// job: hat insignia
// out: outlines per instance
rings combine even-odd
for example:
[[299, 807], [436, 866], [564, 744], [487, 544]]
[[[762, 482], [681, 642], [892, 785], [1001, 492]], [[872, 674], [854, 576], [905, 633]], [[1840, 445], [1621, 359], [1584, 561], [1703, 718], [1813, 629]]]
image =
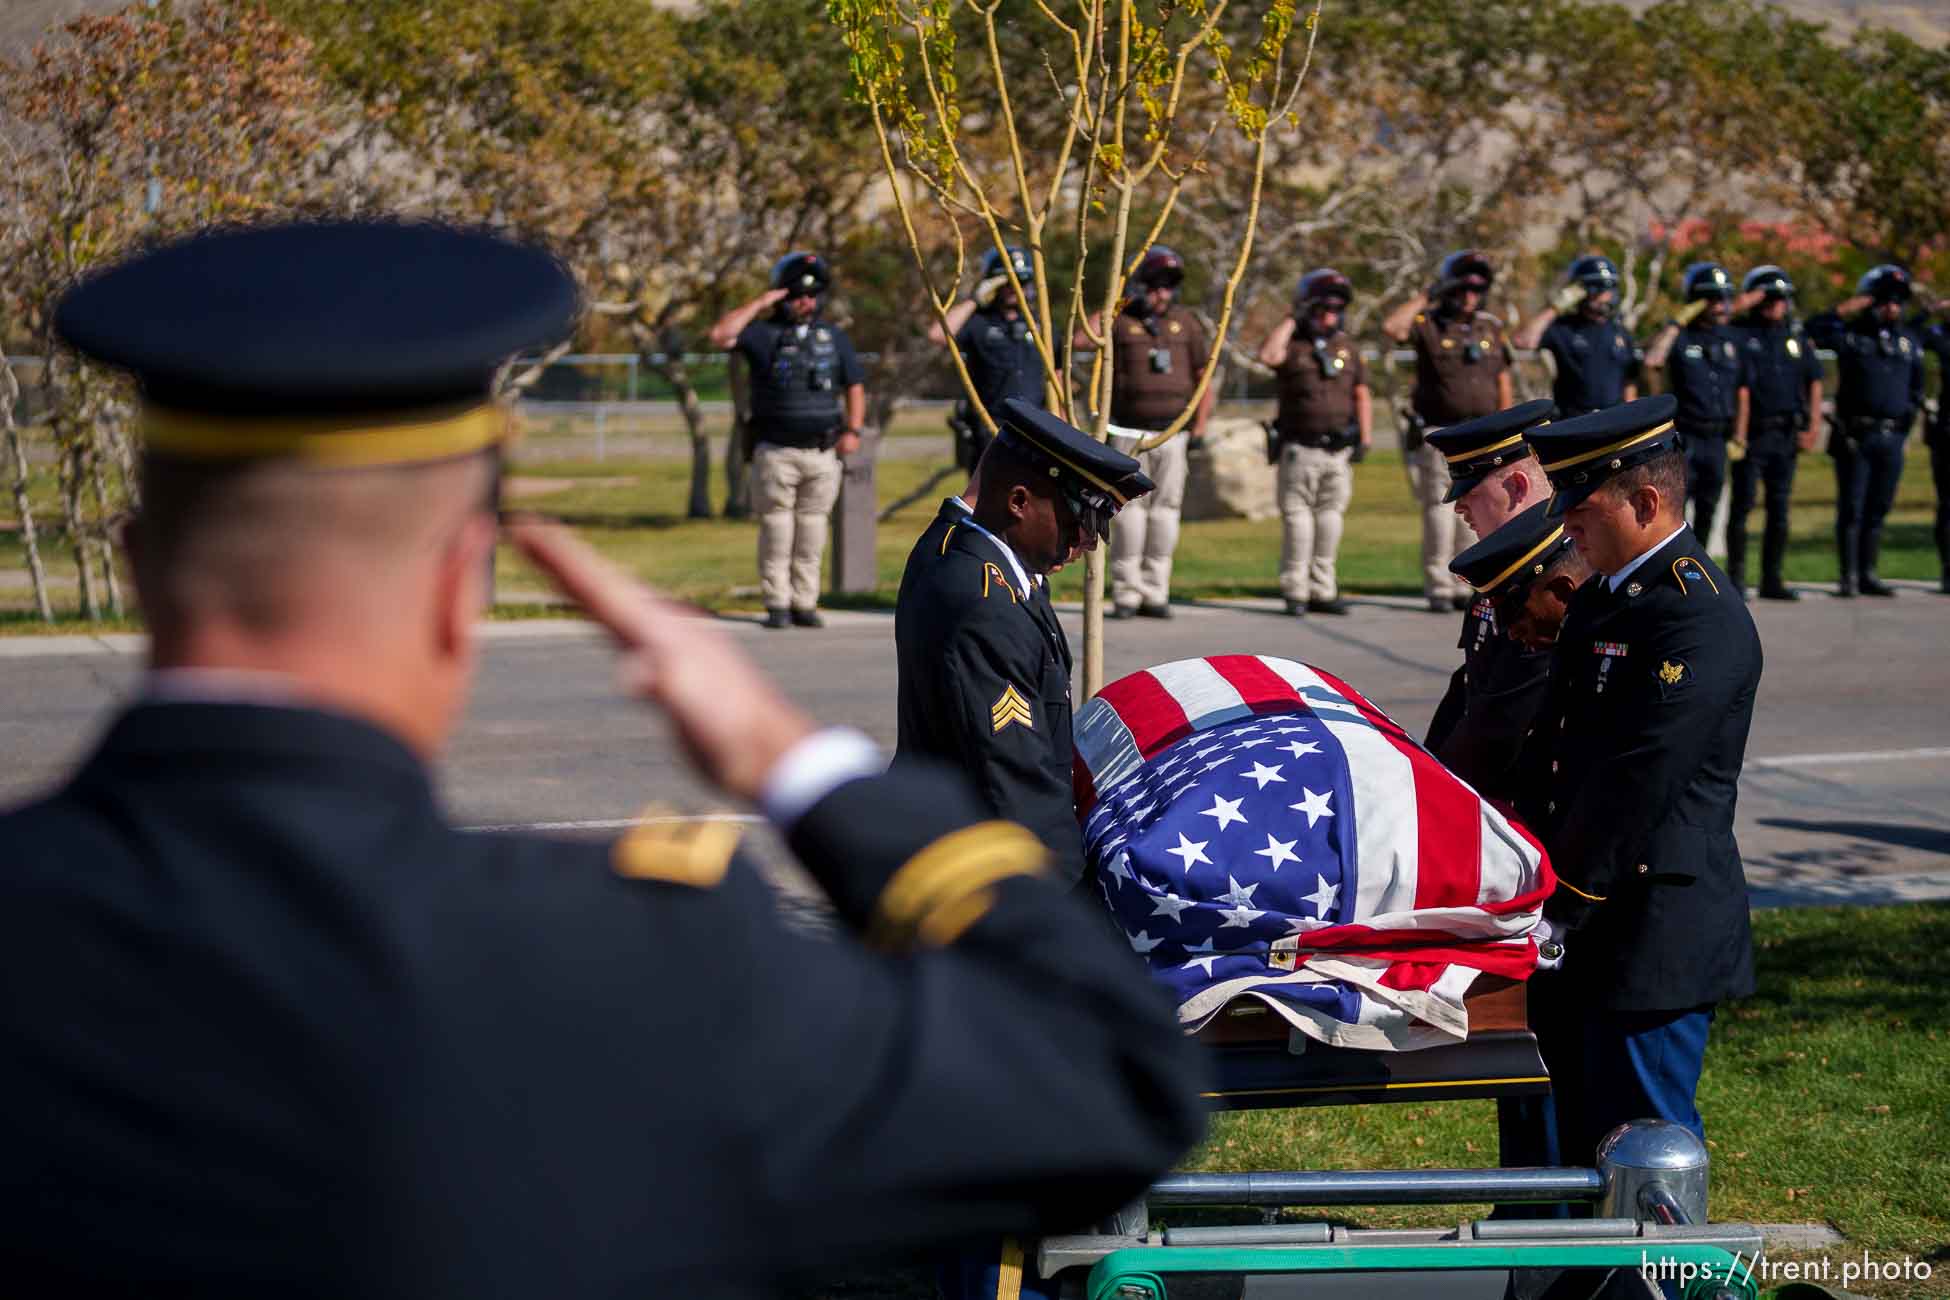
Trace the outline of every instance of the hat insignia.
[[1611, 459], [1609, 467], [1614, 471], [1622, 468], [1622, 460], [1618, 458]]

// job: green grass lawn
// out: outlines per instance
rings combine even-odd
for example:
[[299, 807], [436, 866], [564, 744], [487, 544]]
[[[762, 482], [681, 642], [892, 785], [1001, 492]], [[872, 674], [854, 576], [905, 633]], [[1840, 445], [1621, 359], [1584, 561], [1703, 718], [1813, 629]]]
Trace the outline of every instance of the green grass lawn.
[[[552, 480], [556, 490], [511, 498], [511, 505], [562, 518], [580, 528], [601, 549], [669, 593], [717, 610], [757, 608], [755, 522], [687, 519], [688, 461], [670, 457], [602, 461], [544, 459], [545, 449], [532, 443], [513, 471], [522, 478]], [[1419, 593], [1419, 518], [1398, 457], [1390, 451], [1355, 467], [1355, 490], [1340, 561], [1343, 586], [1354, 593]], [[1279, 522], [1275, 520], [1187, 522], [1178, 549], [1174, 586], [1179, 597], [1278, 596]], [[1826, 456], [1809, 455], [1797, 477], [1787, 577], [1797, 582], [1832, 583], [1837, 570], [1831, 541], [1835, 482]], [[1927, 456], [1919, 443], [1911, 448], [1884, 549], [1883, 576], [1934, 580], [1940, 574], [1930, 535], [1933, 500]], [[936, 491], [898, 513], [877, 533], [878, 591], [834, 600], [835, 605], [890, 607], [908, 549], [946, 494], [962, 486], [958, 475], [948, 475]], [[906, 454], [883, 458], [876, 481], [881, 502], [891, 504], [948, 464], [948, 440], [924, 419], [895, 427]], [[23, 552], [10, 501], [0, 505], [0, 634], [44, 629], [32, 615]], [[58, 613], [72, 618], [79, 610], [72, 550], [63, 537], [48, 535], [53, 515], [53, 481], [43, 474], [32, 486]], [[500, 594], [516, 605], [541, 593], [541, 583], [505, 550], [499, 561]], [[1058, 599], [1080, 599], [1080, 567], [1055, 579]], [[712, 500], [722, 504], [724, 490], [721, 468], [713, 467]], [[1752, 533], [1758, 546], [1757, 510]]]
[[[1950, 904], [1779, 910], [1755, 914], [1759, 994], [1721, 1010], [1713, 1029], [1699, 1096], [1712, 1150], [1711, 1214], [1720, 1221], [1830, 1223], [1849, 1239], [1836, 1257], [1931, 1258], [1940, 1279], [1950, 1279], [1950, 1006]], [[1475, 1167], [1496, 1164], [1494, 1106], [1489, 1101], [1252, 1112], [1221, 1116], [1188, 1168], [1204, 1170]], [[1294, 1211], [1290, 1218], [1339, 1218], [1364, 1226], [1429, 1225], [1488, 1212], [1483, 1207]], [[1944, 1295], [1950, 1287], [1932, 1282], [1913, 1290], [1862, 1288], [1875, 1295]]]

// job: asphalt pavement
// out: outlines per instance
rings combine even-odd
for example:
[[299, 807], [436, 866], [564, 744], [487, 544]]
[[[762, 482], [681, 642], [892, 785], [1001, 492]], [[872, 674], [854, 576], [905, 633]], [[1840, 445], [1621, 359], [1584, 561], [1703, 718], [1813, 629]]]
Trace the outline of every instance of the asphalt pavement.
[[[1737, 834], [1757, 905], [1950, 897], [1950, 599], [1908, 583], [1898, 599], [1841, 601], [1812, 588], [1798, 605], [1756, 604], [1766, 661], [1741, 789]], [[600, 834], [639, 816], [666, 813], [743, 815], [694, 777], [659, 719], [615, 693], [609, 647], [586, 626], [566, 621], [489, 623], [480, 677], [468, 715], [439, 770], [445, 796], [458, 823], [482, 827], [548, 826], [566, 834]], [[1179, 605], [1174, 620], [1110, 623], [1105, 656], [1109, 678], [1168, 660], [1214, 653], [1263, 653], [1312, 662], [1348, 680], [1412, 731], [1424, 729], [1457, 662], [1460, 616], [1427, 614], [1418, 599], [1357, 598], [1348, 617], [1287, 618], [1272, 600]], [[78, 760], [140, 680], [142, 641], [137, 637], [0, 639], [0, 803], [17, 803], [54, 782]], [[823, 630], [768, 631], [745, 619], [726, 622], [793, 697], [823, 720], [857, 725], [890, 748], [894, 740], [896, 671], [891, 614], [835, 612]], [[1080, 640], [1080, 609], [1061, 611], [1074, 645]]]

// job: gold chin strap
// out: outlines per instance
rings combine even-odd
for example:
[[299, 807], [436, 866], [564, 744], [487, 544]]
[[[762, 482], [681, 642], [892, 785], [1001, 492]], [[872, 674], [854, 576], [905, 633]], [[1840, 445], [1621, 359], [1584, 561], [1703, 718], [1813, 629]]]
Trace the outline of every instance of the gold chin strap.
[[352, 468], [432, 462], [474, 452], [507, 441], [511, 432], [510, 414], [500, 406], [476, 403], [463, 406], [389, 412], [302, 417], [228, 416], [149, 405], [143, 411], [143, 425], [149, 449], [184, 458], [230, 461], [289, 459], [329, 468]]

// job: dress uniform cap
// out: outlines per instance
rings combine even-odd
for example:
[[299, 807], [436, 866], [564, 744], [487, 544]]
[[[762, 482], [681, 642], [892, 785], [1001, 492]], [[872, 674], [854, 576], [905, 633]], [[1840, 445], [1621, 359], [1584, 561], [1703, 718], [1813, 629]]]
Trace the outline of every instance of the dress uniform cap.
[[332, 222], [236, 228], [205, 233], [137, 255], [81, 282], [58, 305], [54, 324], [61, 337], [85, 355], [134, 373], [142, 388], [147, 446], [164, 454], [220, 460], [291, 458], [340, 465], [403, 463], [463, 454], [503, 440], [507, 420], [488, 400], [494, 375], [508, 357], [565, 336], [579, 313], [577, 286], [551, 254], [485, 233], [429, 224]]
[[1679, 436], [1673, 423], [1678, 401], [1670, 394], [1660, 394], [1532, 430], [1526, 437], [1555, 490], [1549, 505], [1552, 518], [1557, 518], [1594, 492], [1607, 478], [1679, 446]]
[[1449, 565], [1450, 571], [1480, 594], [1501, 602], [1518, 600], [1558, 553], [1573, 542], [1564, 532], [1560, 519], [1550, 515], [1548, 500], [1530, 507], [1453, 558]]
[[1483, 477], [1504, 464], [1528, 454], [1524, 446], [1526, 431], [1548, 420], [1555, 407], [1550, 400], [1535, 400], [1427, 433], [1426, 441], [1445, 457], [1449, 465], [1451, 485], [1443, 501], [1452, 502], [1469, 492]]
[[1107, 532], [1109, 519], [1128, 502], [1153, 490], [1156, 485], [1141, 470], [1138, 460], [1096, 439], [1049, 412], [1013, 397], [1004, 401], [997, 440], [1047, 468], [1082, 520], [1101, 537]]

